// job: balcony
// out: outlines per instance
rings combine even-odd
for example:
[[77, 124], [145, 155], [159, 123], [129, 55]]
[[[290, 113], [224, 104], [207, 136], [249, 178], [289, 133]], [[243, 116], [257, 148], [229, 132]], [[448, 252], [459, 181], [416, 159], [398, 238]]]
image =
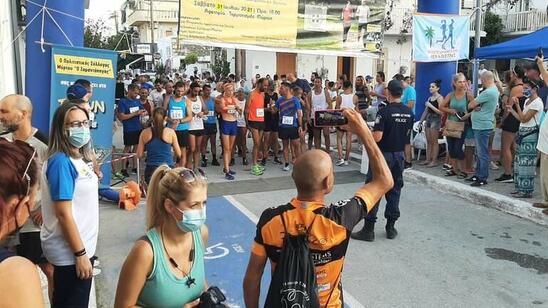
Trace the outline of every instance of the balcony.
[[[138, 26], [145, 23], [150, 23], [150, 11], [146, 10], [136, 10], [131, 12], [127, 18], [127, 24], [130, 26]], [[155, 23], [178, 23], [178, 11], [158, 10], [153, 11], [153, 18]]]
[[503, 32], [509, 35], [518, 35], [527, 34], [542, 28], [548, 25], [548, 16], [546, 12], [538, 10], [532, 10], [528, 11], [510, 13], [505, 16], [501, 16], [504, 26]]

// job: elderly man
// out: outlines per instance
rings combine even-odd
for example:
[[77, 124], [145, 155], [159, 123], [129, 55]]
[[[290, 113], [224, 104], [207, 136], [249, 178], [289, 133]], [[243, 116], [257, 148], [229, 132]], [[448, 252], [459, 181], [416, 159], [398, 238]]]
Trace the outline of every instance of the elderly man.
[[[36, 152], [36, 161], [41, 165], [43, 161], [47, 158], [48, 143], [47, 136], [42, 133], [31, 125], [33, 107], [29, 98], [21, 95], [9, 95], [0, 100], [0, 121], [8, 133], [2, 136], [9, 140], [18, 140], [26, 142], [35, 148]], [[42, 251], [40, 237], [40, 227], [42, 223], [42, 216], [39, 204], [40, 200], [36, 199], [37, 204], [31, 214], [31, 218], [22, 227], [19, 232], [19, 242], [16, 246], [17, 254], [28, 259], [41, 268], [48, 280], [48, 289], [50, 298], [52, 297], [53, 275], [53, 267], [44, 257]], [[41, 196], [38, 192], [37, 196]]]

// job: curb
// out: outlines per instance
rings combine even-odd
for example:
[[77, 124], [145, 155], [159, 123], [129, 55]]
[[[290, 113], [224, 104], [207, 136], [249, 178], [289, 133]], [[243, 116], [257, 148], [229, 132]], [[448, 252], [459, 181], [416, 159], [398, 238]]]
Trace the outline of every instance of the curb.
[[542, 213], [542, 209], [533, 208], [531, 203], [509, 197], [482, 189], [473, 187], [418, 171], [414, 170], [406, 170], [404, 173], [404, 179], [418, 184], [424, 184], [438, 191], [455, 195], [469, 201], [489, 208], [493, 208], [506, 213], [526, 219], [533, 222], [544, 226], [548, 226], [548, 217]]

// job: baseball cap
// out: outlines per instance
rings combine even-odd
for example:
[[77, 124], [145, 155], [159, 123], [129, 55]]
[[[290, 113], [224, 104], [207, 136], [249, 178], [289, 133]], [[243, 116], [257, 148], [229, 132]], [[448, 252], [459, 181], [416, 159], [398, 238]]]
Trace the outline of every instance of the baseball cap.
[[370, 80], [374, 78], [370, 75], [368, 75], [364, 78], [367, 80]]
[[401, 96], [403, 92], [403, 89], [402, 82], [398, 80], [391, 80], [388, 84], [387, 88], [392, 95], [395, 96]]
[[67, 99], [81, 99], [88, 93], [86, 88], [83, 86], [79, 84], [73, 84], [67, 89], [66, 93]]

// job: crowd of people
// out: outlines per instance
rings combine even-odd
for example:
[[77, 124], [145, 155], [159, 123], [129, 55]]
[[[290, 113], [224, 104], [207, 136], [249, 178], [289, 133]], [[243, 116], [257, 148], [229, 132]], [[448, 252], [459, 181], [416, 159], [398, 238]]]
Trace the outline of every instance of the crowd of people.
[[[122, 94], [117, 102], [116, 117], [122, 122], [125, 151], [146, 158], [144, 177], [149, 186], [146, 204], [146, 234], [135, 243], [121, 270], [114, 307], [148, 306], [197, 307], [212, 290], [205, 276], [204, 252], [209, 236], [206, 220], [207, 176], [201, 168], [211, 165], [221, 167], [226, 180], [234, 180], [236, 175], [232, 167], [239, 155], [244, 166], [251, 162], [250, 171], [256, 177], [264, 174], [269, 160], [291, 173], [298, 195], [283, 206], [265, 210], [258, 222], [243, 286], [246, 307], [258, 307], [262, 276], [268, 259], [274, 267], [273, 284], [284, 278], [275, 267], [283, 262], [286, 236], [306, 235], [313, 256], [317, 299], [322, 306], [343, 306], [341, 274], [349, 239], [375, 241], [374, 227], [381, 197], [385, 196], [386, 238], [393, 239], [399, 235], [394, 225], [400, 216], [399, 206], [404, 169], [411, 167], [411, 138], [415, 123], [416, 95], [412, 79], [398, 74], [387, 82], [382, 71], [374, 76], [358, 76], [354, 84], [343, 75], [336, 81], [324, 80], [314, 72], [309, 82], [290, 73], [285, 76], [255, 76], [252, 89], [248, 89], [232, 75], [220, 80], [161, 76], [152, 84], [145, 75], [126, 84], [121, 78]], [[102, 176], [95, 156], [90, 130], [94, 119], [88, 105], [94, 90], [88, 80], [77, 80], [67, 89], [67, 98], [53, 113], [49, 138], [32, 126], [33, 103], [23, 95], [10, 95], [0, 100], [0, 121], [6, 130], [0, 139], [0, 286], [3, 307], [42, 307], [43, 302], [36, 264], [48, 279], [48, 294], [52, 307], [88, 307], [99, 229], [99, 181]], [[501, 162], [504, 173], [494, 181], [515, 183], [515, 197], [530, 198], [533, 193], [538, 154], [540, 153], [540, 178], [543, 202], [533, 204], [548, 213], [548, 122], [541, 117], [546, 107], [548, 73], [541, 58], [528, 67], [516, 66], [505, 76], [504, 85], [493, 71], [481, 72], [481, 94], [473, 96], [465, 76], [459, 72], [453, 77], [451, 94], [440, 93], [441, 80], [432, 81], [426, 108], [419, 121], [427, 136], [427, 156], [423, 164], [428, 167], [438, 167], [440, 131], [447, 141], [447, 156], [443, 167], [447, 176], [458, 176], [476, 186], [487, 185], [490, 170], [493, 133], [496, 127], [502, 128]], [[365, 184], [349, 198], [331, 205], [325, 205], [325, 198], [334, 188], [333, 153], [336, 165], [347, 165], [354, 135], [363, 146], [371, 162]], [[340, 108], [348, 124], [334, 128], [316, 126], [317, 111]], [[337, 132], [337, 152], [331, 153], [331, 129]], [[129, 161], [121, 171], [127, 175], [139, 166]], [[351, 233], [363, 217], [366, 222], [361, 230]], [[266, 307], [279, 307], [271, 302], [270, 290]], [[217, 158], [217, 137], [223, 149]], [[247, 138], [252, 138], [253, 148], [247, 149]]]

